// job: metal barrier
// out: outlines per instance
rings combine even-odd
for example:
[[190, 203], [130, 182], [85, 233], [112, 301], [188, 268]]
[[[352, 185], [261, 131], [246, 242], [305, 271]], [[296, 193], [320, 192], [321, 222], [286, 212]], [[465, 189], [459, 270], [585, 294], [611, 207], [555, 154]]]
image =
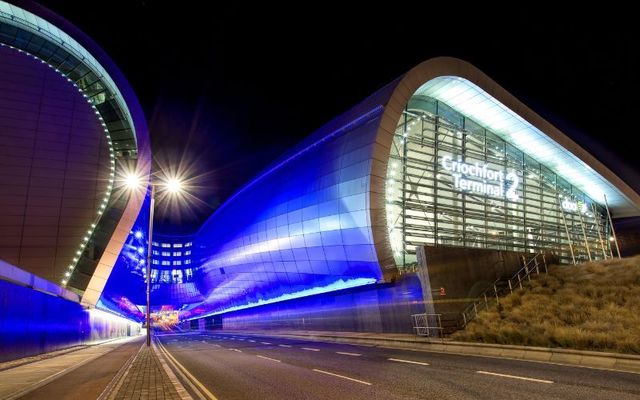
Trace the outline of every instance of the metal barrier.
[[420, 314], [412, 314], [413, 323], [413, 327], [415, 331], [417, 336], [439, 337], [443, 337], [443, 331], [442, 322], [441, 318], [442, 314], [437, 314], [424, 313]]
[[544, 273], [548, 273], [548, 268], [545, 255], [542, 253], [536, 253], [528, 262], [523, 254], [522, 258], [524, 266], [509, 279], [498, 279], [484, 291], [466, 308], [462, 312], [462, 328], [466, 327], [467, 324], [477, 316], [480, 311], [487, 310], [494, 305], [500, 302], [499, 298], [504, 295], [513, 293], [515, 289], [522, 288], [522, 282], [530, 279], [531, 273], [539, 274], [543, 267]]

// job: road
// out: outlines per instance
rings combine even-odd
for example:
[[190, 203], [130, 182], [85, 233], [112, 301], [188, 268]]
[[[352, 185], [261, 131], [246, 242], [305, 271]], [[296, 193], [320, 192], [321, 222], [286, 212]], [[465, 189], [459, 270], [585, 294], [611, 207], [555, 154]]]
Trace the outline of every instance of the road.
[[97, 399], [109, 383], [129, 358], [137, 352], [145, 338], [141, 337], [136, 340], [123, 344], [100, 357], [92, 361], [33, 391], [20, 398], [25, 400], [30, 399], [36, 400], [41, 399], [71, 400], [76, 399], [80, 400], [93, 399]]
[[199, 333], [160, 336], [161, 342], [174, 358], [181, 364], [219, 400], [246, 399], [499, 399], [640, 399], [640, 375], [628, 373], [523, 361], [425, 352], [271, 337], [220, 333]]

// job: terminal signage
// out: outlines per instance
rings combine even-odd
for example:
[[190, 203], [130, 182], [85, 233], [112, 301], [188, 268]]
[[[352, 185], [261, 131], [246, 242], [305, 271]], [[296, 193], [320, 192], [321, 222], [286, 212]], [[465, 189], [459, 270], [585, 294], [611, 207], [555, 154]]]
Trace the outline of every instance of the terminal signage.
[[583, 214], [587, 214], [588, 212], [588, 208], [587, 204], [581, 201], [574, 201], [567, 198], [566, 198], [562, 200], [561, 205], [562, 207], [565, 211], [577, 213], [578, 211]]
[[507, 172], [490, 168], [487, 164], [475, 163], [468, 163], [460, 160], [455, 160], [450, 156], [444, 156], [441, 160], [441, 165], [444, 170], [449, 172], [453, 178], [454, 188], [460, 191], [476, 193], [488, 196], [502, 198], [512, 201], [517, 201], [519, 198], [517, 191], [520, 179], [514, 171]]

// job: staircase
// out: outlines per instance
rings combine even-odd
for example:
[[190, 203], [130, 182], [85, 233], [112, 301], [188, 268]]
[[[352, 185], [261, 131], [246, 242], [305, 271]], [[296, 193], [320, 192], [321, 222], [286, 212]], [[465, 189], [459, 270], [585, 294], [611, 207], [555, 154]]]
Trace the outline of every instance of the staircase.
[[487, 310], [500, 303], [500, 298], [522, 288], [525, 281], [530, 281], [533, 274], [547, 273], [547, 260], [545, 254], [538, 253], [528, 260], [522, 255], [523, 267], [519, 270], [510, 278], [501, 278], [497, 280], [490, 285], [473, 301], [459, 314], [454, 315], [432, 314], [425, 313], [412, 315], [414, 330], [418, 336], [443, 337], [463, 328], [476, 317], [481, 310]]

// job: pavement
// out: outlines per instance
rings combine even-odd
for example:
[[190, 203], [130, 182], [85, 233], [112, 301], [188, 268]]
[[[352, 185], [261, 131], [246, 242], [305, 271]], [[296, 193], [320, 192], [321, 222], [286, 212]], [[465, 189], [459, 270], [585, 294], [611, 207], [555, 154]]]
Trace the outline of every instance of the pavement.
[[121, 381], [117, 383], [114, 391], [108, 395], [102, 397], [111, 400], [126, 400], [130, 399], [149, 400], [182, 400], [172, 381], [165, 370], [155, 350], [143, 344], [130, 366], [123, 375]]
[[381, 399], [511, 399], [516, 398], [539, 399], [640, 399], [640, 378], [638, 374], [527, 361], [419, 351], [360, 344], [361, 345], [240, 333], [202, 332], [189, 334], [158, 336], [163, 346], [184, 370], [188, 371], [196, 385], [206, 387], [211, 395], [201, 398], [218, 399]]
[[[6, 400], [19, 398], [27, 393], [37, 389], [66, 376], [81, 367], [90, 368], [88, 364], [97, 365], [93, 362], [125, 344], [137, 338], [125, 338], [83, 348], [79, 350], [60, 354], [52, 357], [43, 356], [40, 360], [22, 364], [0, 371], [0, 399]], [[41, 398], [51, 398], [45, 392]]]
[[63, 351], [31, 358], [7, 364], [5, 370], [0, 371], [0, 400], [27, 399], [35, 400], [42, 399], [57, 399], [144, 400], [187, 400], [191, 399], [155, 347], [144, 347], [144, 336], [139, 336], [112, 341], [71, 351]]

